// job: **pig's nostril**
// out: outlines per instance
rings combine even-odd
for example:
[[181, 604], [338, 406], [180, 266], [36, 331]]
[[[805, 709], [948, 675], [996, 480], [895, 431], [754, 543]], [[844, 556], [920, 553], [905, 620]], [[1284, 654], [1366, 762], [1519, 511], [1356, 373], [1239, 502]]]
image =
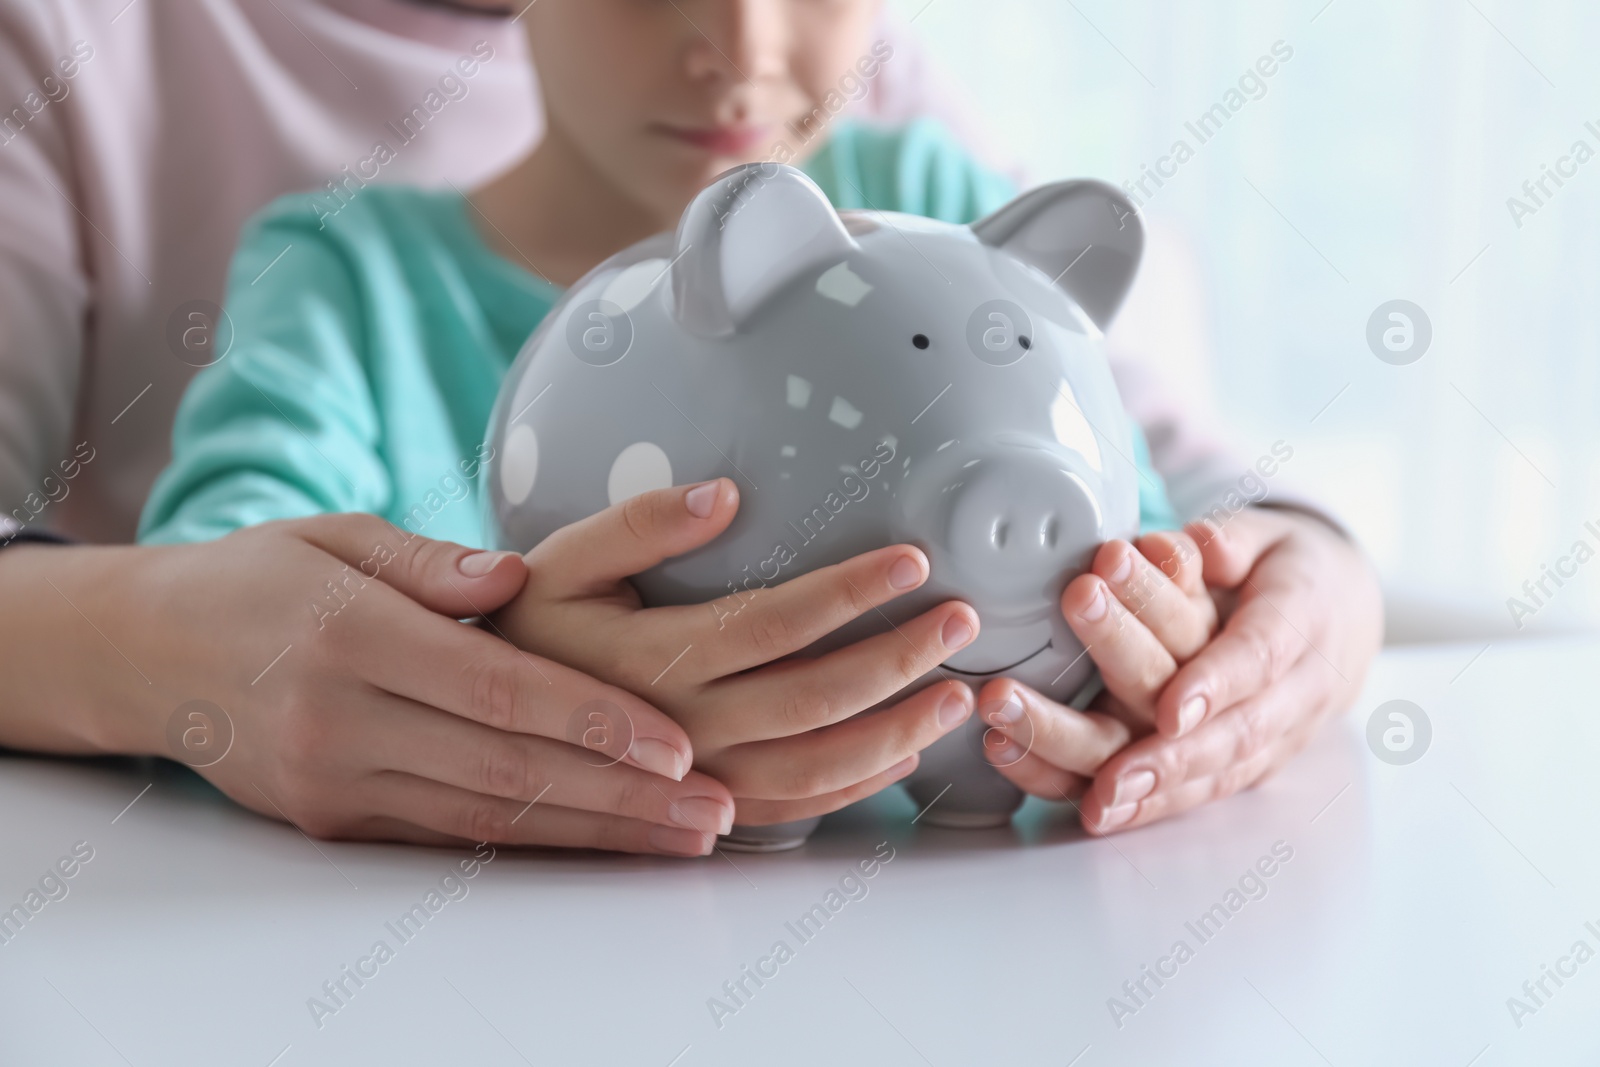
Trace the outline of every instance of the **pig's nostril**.
[[996, 517], [991, 532], [991, 542], [996, 548], [1004, 549], [1009, 533], [1009, 522], [1003, 517]]
[[1046, 516], [1041, 531], [1041, 542], [1046, 549], [1054, 549], [1057, 543], [1059, 528], [1058, 517], [1053, 513]]

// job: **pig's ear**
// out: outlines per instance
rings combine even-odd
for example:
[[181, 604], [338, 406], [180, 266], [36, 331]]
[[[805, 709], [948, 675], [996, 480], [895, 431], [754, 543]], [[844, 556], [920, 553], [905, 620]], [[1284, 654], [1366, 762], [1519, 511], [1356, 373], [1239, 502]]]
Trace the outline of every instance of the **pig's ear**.
[[671, 284], [677, 318], [686, 329], [705, 337], [727, 337], [764, 301], [787, 281], [819, 267], [832, 267], [858, 248], [822, 191], [803, 172], [779, 163], [745, 164], [726, 173], [699, 194], [684, 213], [677, 232]]
[[1102, 331], [1111, 323], [1132, 283], [1143, 248], [1143, 230], [1135, 209], [1123, 194], [1110, 185], [1095, 181], [1072, 181], [1049, 184], [1025, 193], [971, 227], [982, 242], [1002, 249], [1042, 270], [1070, 295]]

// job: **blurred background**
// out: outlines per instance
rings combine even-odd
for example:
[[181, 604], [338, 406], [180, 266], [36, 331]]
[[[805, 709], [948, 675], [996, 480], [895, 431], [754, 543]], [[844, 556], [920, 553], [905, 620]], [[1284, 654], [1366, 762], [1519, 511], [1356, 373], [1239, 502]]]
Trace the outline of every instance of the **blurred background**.
[[[996, 150], [1030, 181], [1080, 175], [1134, 183], [1184, 140], [1193, 157], [1161, 164], [1170, 175], [1141, 205], [1155, 240], [1122, 337], [1192, 402], [1207, 405], [1246, 463], [1282, 439], [1295, 449], [1282, 477], [1331, 504], [1376, 558], [1391, 602], [1391, 641], [1444, 636], [1491, 640], [1600, 623], [1600, 559], [1576, 562], [1577, 541], [1600, 553], [1600, 255], [1595, 252], [1600, 199], [1600, 7], [1572, 3], [1518, 4], [1503, 0], [1237, 0], [1191, 5], [1152, 0], [890, 0], [980, 116]], [[1392, 299], [1414, 302], [1431, 325], [1431, 344], [1412, 362], [1384, 362], [1367, 343], [1369, 318]], [[1187, 124], [1242, 97], [1243, 103], [1203, 142]], [[1526, 592], [1565, 556], [1569, 577]], [[1528, 607], [1519, 630], [1507, 601], [1514, 596]]]

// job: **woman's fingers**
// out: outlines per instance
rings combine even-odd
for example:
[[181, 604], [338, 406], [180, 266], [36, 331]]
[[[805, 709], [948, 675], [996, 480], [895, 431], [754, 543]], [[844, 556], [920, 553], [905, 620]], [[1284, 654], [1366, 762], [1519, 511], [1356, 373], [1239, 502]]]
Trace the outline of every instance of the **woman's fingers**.
[[483, 552], [457, 544], [420, 537], [374, 515], [351, 513], [288, 520], [281, 524], [296, 536], [343, 563], [343, 569], [330, 568], [325, 581], [332, 583], [332, 594], [321, 588], [307, 591], [328, 601], [330, 613], [337, 614], [347, 601], [355, 601], [370, 583], [378, 580], [431, 611], [453, 619], [484, 614], [501, 608], [521, 590], [527, 577], [526, 567], [516, 552]]
[[526, 555], [530, 585], [537, 585], [543, 599], [574, 599], [610, 593], [620, 580], [645, 571], [666, 559], [706, 544], [725, 529], [737, 511], [740, 496], [732, 479], [720, 478], [690, 486], [679, 486], [643, 493], [555, 531]]
[[1107, 689], [1146, 722], [1154, 721], [1156, 699], [1179, 666], [1173, 656], [1140, 620], [1127, 610], [1098, 575], [1089, 572], [1072, 579], [1062, 594], [1061, 607], [1066, 621], [1098, 667]]
[[[1094, 559], [1092, 572], [1104, 580], [1123, 608], [1142, 623], [1179, 664], [1190, 658], [1206, 644], [1215, 625], [1215, 610], [1209, 598], [1201, 593], [1191, 596], [1133, 546], [1124, 541], [1110, 541], [1101, 546]], [[1144, 539], [1176, 565], [1182, 547], [1153, 535]], [[1198, 574], [1198, 550], [1194, 550], [1195, 561], [1189, 569]]]
[[[1153, 734], [1134, 743], [1107, 760], [1082, 804], [1085, 824], [1099, 833], [1138, 825], [1176, 809], [1204, 791], [1195, 784], [1208, 782], [1214, 796], [1228, 795], [1259, 779], [1262, 766], [1274, 766], [1287, 756], [1279, 752], [1280, 745], [1293, 744], [1288, 754], [1298, 750], [1328, 708], [1329, 690], [1318, 675], [1322, 665], [1305, 661], [1278, 683], [1233, 706], [1179, 739]], [[1274, 754], [1263, 765], [1262, 752]]]
[[373, 742], [372, 756], [379, 766], [486, 795], [630, 817], [665, 825], [677, 825], [722, 834], [732, 823], [733, 799], [724, 786], [703, 774], [690, 771], [680, 783], [620, 762], [616, 758], [559, 741], [507, 732], [455, 718], [406, 701], [393, 701], [384, 711], [384, 730]]
[[[1312, 647], [1310, 634], [1321, 634], [1314, 589], [1309, 586], [1274, 589], [1271, 599], [1258, 588], [1246, 591], [1216, 639], [1176, 672], [1157, 704], [1156, 725], [1165, 736], [1178, 737], [1192, 730], [1211, 715], [1257, 693], [1274, 683], [1309, 653], [1320, 658]], [[1322, 664], [1324, 670], [1334, 671], [1331, 664]]]
[[987, 682], [978, 695], [980, 713], [987, 727], [983, 746], [987, 759], [1002, 771], [1022, 763], [1025, 756], [1034, 756], [1063, 771], [1078, 775], [1093, 775], [1104, 762], [1127, 744], [1131, 734], [1128, 725], [1109, 715], [1067, 707], [1014, 680], [1002, 678]]
[[1266, 508], [1244, 508], [1225, 524], [1218, 525], [1206, 520], [1198, 520], [1187, 525], [1184, 530], [1200, 548], [1204, 580], [1209, 586], [1233, 588], [1244, 582], [1260, 557], [1294, 531], [1296, 518]]
[[648, 625], [661, 625], [663, 620], [673, 620], [672, 631], [697, 645], [693, 671], [703, 678], [721, 677], [770, 662], [803, 649], [857, 617], [920, 586], [929, 574], [926, 556], [914, 546], [898, 545], [872, 551], [769, 587], [759, 585], [699, 606], [662, 609], [653, 613]]
[[802, 819], [828, 814], [877, 793], [910, 775], [918, 765], [920, 756], [913, 754], [886, 770], [845, 788], [816, 796], [792, 800], [777, 801], [752, 798], [736, 798], [736, 821], [741, 825], [765, 825]]
[[[495, 844], [599, 849], [637, 853], [689, 856], [708, 855], [716, 839], [713, 831], [658, 824], [623, 816], [495, 797], [400, 773], [377, 775], [366, 788], [366, 800], [373, 809], [384, 812], [384, 827], [397, 830], [396, 821], [411, 824], [425, 834], [439, 834], [471, 843], [488, 842]], [[365, 825], [352, 829], [351, 836], [370, 837], [373, 827]]]
[[409, 607], [402, 599], [386, 605], [378, 596], [393, 591], [374, 590], [373, 609], [347, 627], [330, 626], [323, 636], [330, 641], [329, 652], [360, 677], [393, 694], [502, 731], [541, 736], [583, 746], [675, 780], [681, 779], [692, 763], [690, 740], [678, 724], [638, 697], [554, 661], [525, 652], [487, 632]]
[[963, 723], [972, 712], [973, 698], [970, 687], [959, 681], [937, 682], [884, 710], [784, 738], [737, 745], [704, 762], [705, 770], [725, 784], [742, 805], [746, 799], [799, 800], [837, 792], [884, 773]]
[[[979, 622], [973, 609], [960, 601], [949, 601], [888, 631], [815, 658], [786, 660], [749, 673], [723, 679], [695, 723], [704, 748], [789, 737], [842, 721], [889, 698], [922, 676], [976, 637]], [[714, 715], [719, 721], [704, 721]]]

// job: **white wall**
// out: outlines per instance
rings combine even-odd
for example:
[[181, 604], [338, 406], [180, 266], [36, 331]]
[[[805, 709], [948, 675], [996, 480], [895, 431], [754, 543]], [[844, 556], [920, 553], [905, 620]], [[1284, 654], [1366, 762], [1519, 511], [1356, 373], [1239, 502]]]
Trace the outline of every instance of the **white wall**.
[[[1250, 458], [1280, 437], [1294, 443], [1293, 475], [1343, 512], [1372, 552], [1397, 600], [1421, 593], [1461, 618], [1479, 612], [1493, 630], [1513, 631], [1506, 600], [1583, 538], [1600, 551], [1600, 227], [1600, 11], [1592, 4], [1495, 0], [1234, 0], [891, 0], [1033, 178], [1094, 175], [1121, 183], [1186, 139], [1197, 153], [1145, 206], [1150, 223], [1181, 233], [1205, 286], [1196, 342], [1165, 344], [1186, 367], [1207, 360], [1215, 403]], [[1433, 345], [1418, 363], [1392, 367], [1373, 356], [1364, 335], [1374, 308], [1395, 297], [1415, 301], [1432, 320]], [[1280, 40], [1294, 54], [1207, 144], [1184, 129]], [[1600, 622], [1600, 558], [1557, 590], [1529, 627]], [[1518, 228], [1506, 202], [1581, 139], [1598, 154]]]

